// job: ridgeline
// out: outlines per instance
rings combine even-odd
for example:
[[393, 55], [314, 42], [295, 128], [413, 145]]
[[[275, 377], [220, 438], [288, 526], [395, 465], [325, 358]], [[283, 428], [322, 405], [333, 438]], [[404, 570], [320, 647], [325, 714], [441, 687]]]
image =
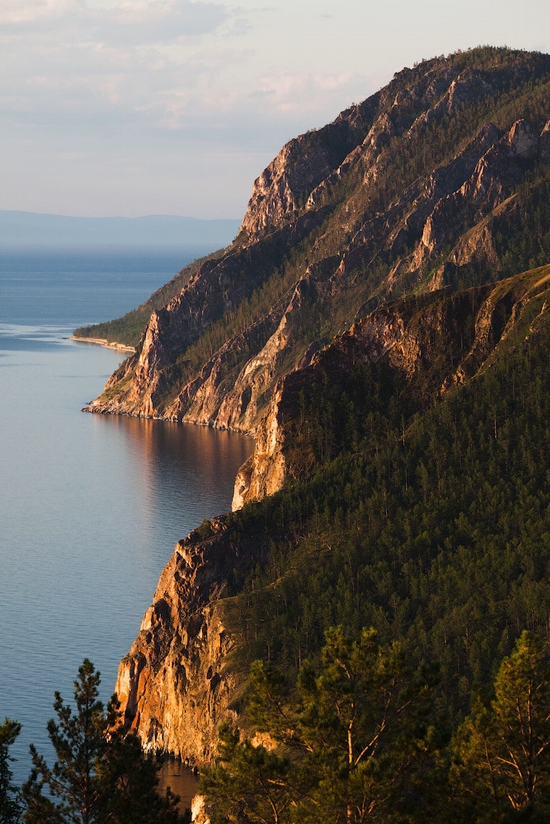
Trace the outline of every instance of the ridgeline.
[[117, 692], [145, 747], [171, 752], [201, 764], [214, 758], [221, 719], [248, 725], [241, 703], [251, 662], [259, 658], [296, 676], [306, 659], [318, 660], [328, 628], [340, 625], [355, 639], [364, 627], [374, 627], [382, 645], [398, 641], [411, 665], [438, 664], [441, 678], [434, 702], [452, 728], [468, 714], [472, 690], [488, 696], [502, 661], [524, 629], [548, 639], [550, 623], [550, 426], [550, 55], [483, 47], [402, 70], [379, 93], [341, 113], [332, 124], [290, 141], [256, 181], [240, 233], [229, 248], [196, 265], [146, 320], [136, 351], [115, 373], [89, 412], [146, 416], [232, 428], [256, 436], [255, 453], [236, 478], [234, 512], [206, 522], [176, 546], [133, 647], [120, 666]]

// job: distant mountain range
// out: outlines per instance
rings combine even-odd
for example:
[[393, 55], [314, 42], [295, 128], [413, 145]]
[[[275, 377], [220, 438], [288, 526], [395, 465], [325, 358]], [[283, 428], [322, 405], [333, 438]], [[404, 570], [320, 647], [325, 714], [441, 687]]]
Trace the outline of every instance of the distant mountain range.
[[0, 248], [94, 247], [99, 246], [128, 247], [173, 247], [184, 246], [203, 247], [211, 250], [225, 247], [231, 243], [239, 229], [240, 221], [231, 219], [214, 219], [210, 220], [168, 215], [153, 215], [135, 218], [115, 217], [88, 218], [28, 212], [0, 210]]

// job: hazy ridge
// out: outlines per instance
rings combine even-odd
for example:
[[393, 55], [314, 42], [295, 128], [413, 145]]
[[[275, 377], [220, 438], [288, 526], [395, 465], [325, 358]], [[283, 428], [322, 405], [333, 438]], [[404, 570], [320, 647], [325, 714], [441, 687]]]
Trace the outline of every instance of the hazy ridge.
[[181, 216], [155, 215], [131, 218], [119, 217], [74, 217], [52, 214], [1, 210], [0, 215], [0, 246], [12, 248], [45, 247], [62, 247], [66, 248], [104, 246], [121, 247], [151, 247], [155, 248], [184, 246], [196, 248], [198, 254], [227, 246], [233, 239], [239, 229], [239, 221], [228, 219], [207, 220]]

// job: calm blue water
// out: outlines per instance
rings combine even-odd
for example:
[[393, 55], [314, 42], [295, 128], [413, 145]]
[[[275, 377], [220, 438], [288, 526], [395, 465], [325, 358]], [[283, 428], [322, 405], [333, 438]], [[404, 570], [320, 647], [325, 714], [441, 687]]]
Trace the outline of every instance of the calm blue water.
[[206, 253], [204, 246], [191, 249], [168, 249], [137, 252], [130, 250], [108, 250], [70, 251], [46, 249], [41, 251], [20, 252], [0, 249], [0, 322], [28, 325], [66, 324], [72, 328], [119, 317], [139, 305], [190, 261]]
[[160, 573], [176, 542], [204, 519], [230, 508], [234, 475], [253, 447], [250, 439], [201, 427], [82, 414], [81, 407], [97, 395], [122, 357], [114, 351], [67, 340], [74, 326], [115, 317], [139, 304], [187, 261], [168, 255], [148, 258], [95, 253], [94, 257], [85, 254], [12, 256], [0, 262], [0, 718], [8, 716], [23, 723], [23, 732], [12, 752], [18, 760], [13, 769], [17, 781], [27, 778], [29, 770], [28, 745], [31, 741], [47, 753], [46, 720], [51, 717], [54, 690], [72, 699], [72, 683], [83, 658], [88, 656], [102, 673], [102, 699], [107, 700], [114, 687], [118, 663], [137, 634], [144, 611], [150, 603]]

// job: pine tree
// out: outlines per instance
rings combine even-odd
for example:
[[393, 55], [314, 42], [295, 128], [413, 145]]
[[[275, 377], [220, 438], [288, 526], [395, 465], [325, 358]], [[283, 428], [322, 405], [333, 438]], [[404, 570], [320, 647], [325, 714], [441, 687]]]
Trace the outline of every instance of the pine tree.
[[9, 754], [9, 748], [15, 741], [21, 730], [21, 725], [17, 722], [6, 718], [0, 726], [0, 824], [15, 824], [19, 821], [22, 807], [19, 790], [12, 784], [12, 774], [9, 764], [11, 758]]
[[[98, 700], [100, 677], [89, 660], [85, 659], [79, 670], [78, 678], [74, 683], [74, 697], [76, 705], [76, 714], [63, 700], [59, 692], [55, 693], [54, 708], [59, 720], [50, 719], [46, 727], [57, 758], [53, 767], [49, 767], [44, 757], [31, 745], [33, 769], [29, 781], [22, 787], [28, 810], [24, 819], [29, 822], [52, 821], [65, 821], [80, 824], [92, 824], [95, 820], [101, 791], [94, 766], [104, 757], [107, 744], [105, 706]], [[49, 796], [45, 796], [42, 791], [47, 785]]]
[[310, 792], [311, 800], [305, 799], [301, 805], [301, 821], [344, 821], [355, 824], [386, 817], [401, 805], [420, 809], [419, 773], [435, 742], [429, 720], [433, 710], [432, 702], [436, 673], [431, 668], [413, 672], [397, 642], [385, 648], [379, 644], [374, 630], [363, 630], [358, 641], [351, 641], [339, 626], [328, 631], [321, 659], [321, 671], [318, 675], [313, 668], [303, 667], [299, 682], [302, 703], [297, 734], [308, 752], [307, 763], [317, 770], [317, 784]]
[[57, 758], [52, 768], [35, 747], [31, 746], [33, 767], [29, 781], [23, 785], [23, 797], [27, 807], [24, 817], [27, 824], [176, 824], [183, 821], [177, 810], [177, 797], [169, 794], [163, 798], [156, 793], [158, 765], [143, 753], [138, 739], [134, 735], [127, 736], [122, 726], [116, 696], [112, 698], [106, 710], [99, 698], [100, 675], [89, 660], [85, 658], [74, 685], [76, 712], [64, 702], [59, 692], [55, 693], [54, 707], [58, 719], [48, 721], [47, 730]]
[[495, 698], [487, 708], [479, 700], [474, 711], [459, 731], [455, 743], [456, 762], [451, 776], [459, 794], [472, 811], [472, 820], [486, 821], [499, 821], [502, 813], [511, 819], [528, 815], [531, 820], [548, 821], [550, 816], [550, 661], [549, 648], [533, 633], [524, 631], [518, 640], [514, 652], [503, 661], [495, 681]]
[[258, 746], [224, 723], [219, 730], [218, 764], [212, 768], [205, 770], [201, 777], [200, 791], [208, 797], [208, 816], [212, 824], [237, 821], [249, 822], [253, 824], [284, 824], [290, 820], [290, 806], [294, 801], [292, 785], [296, 780], [296, 776], [292, 780], [291, 771], [295, 768], [288, 757], [275, 753], [262, 745]]
[[381, 647], [373, 630], [363, 630], [358, 641], [351, 641], [339, 627], [328, 631], [319, 669], [306, 664], [302, 669], [295, 690], [290, 690], [279, 673], [260, 661], [252, 666], [247, 722], [265, 737], [242, 738], [238, 731], [222, 728], [218, 766], [204, 772], [200, 785], [207, 801], [207, 808], [213, 822], [246, 820], [274, 824], [293, 822], [362, 824], [369, 821], [385, 820], [406, 810], [406, 821], [425, 815], [425, 799], [431, 794], [437, 741], [429, 718], [433, 715], [433, 691], [437, 673], [427, 669], [416, 672], [409, 667], [398, 645]]

